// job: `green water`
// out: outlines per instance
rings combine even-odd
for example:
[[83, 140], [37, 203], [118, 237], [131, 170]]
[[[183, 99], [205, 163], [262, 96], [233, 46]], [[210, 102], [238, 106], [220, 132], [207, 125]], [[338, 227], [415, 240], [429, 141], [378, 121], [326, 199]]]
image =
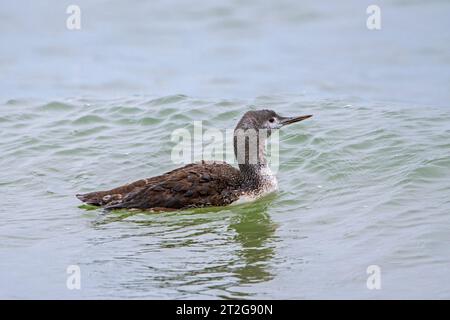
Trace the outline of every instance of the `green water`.
[[[219, 298], [410, 297], [430, 296], [448, 297], [450, 288], [442, 280], [448, 276], [449, 253], [450, 165], [450, 114], [446, 109], [434, 108], [421, 109], [389, 104], [366, 105], [359, 101], [309, 101], [304, 97], [261, 97], [252, 101], [212, 100], [177, 95], [155, 98], [143, 97], [109, 100], [81, 99], [44, 103], [36, 101], [16, 100], [3, 103], [1, 110], [1, 184], [3, 201], [0, 227], [2, 295], [9, 297], [106, 298]], [[162, 213], [128, 212], [106, 212], [81, 205], [73, 194], [107, 188], [161, 173], [176, 167], [170, 160], [172, 130], [182, 127], [191, 128], [194, 120], [204, 120], [204, 127], [232, 128], [242, 113], [255, 104], [275, 109], [281, 114], [314, 114], [313, 119], [280, 131], [279, 193], [252, 203], [229, 207]], [[383, 290], [370, 291], [366, 287], [366, 268], [373, 264], [381, 266], [383, 274]], [[82, 290], [66, 289], [67, 265], [80, 265]], [[410, 289], [411, 280], [420, 290]]]
[[[438, 0], [422, 1], [411, 0], [373, 1], [366, 0], [322, 1], [311, 0], [249, 1], [100, 1], [76, 0], [81, 10], [81, 30], [69, 30], [66, 26], [68, 2], [53, 0], [3, 1], [0, 11], [1, 48], [0, 59], [0, 298], [190, 298], [289, 298], [450, 298], [450, 2]], [[279, 193], [256, 202], [232, 207], [162, 213], [106, 212], [81, 205], [74, 194], [115, 187], [135, 180], [160, 174], [180, 166], [171, 161], [172, 131], [182, 128], [192, 130], [194, 121], [203, 120], [203, 129], [232, 129], [243, 113], [253, 108], [270, 108], [285, 116], [311, 114], [315, 117], [280, 131]], [[367, 5], [380, 5], [382, 30], [370, 30], [366, 27]], [[381, 290], [368, 290], [366, 269], [373, 264], [381, 270]], [[68, 290], [68, 266], [79, 266], [81, 289]]]

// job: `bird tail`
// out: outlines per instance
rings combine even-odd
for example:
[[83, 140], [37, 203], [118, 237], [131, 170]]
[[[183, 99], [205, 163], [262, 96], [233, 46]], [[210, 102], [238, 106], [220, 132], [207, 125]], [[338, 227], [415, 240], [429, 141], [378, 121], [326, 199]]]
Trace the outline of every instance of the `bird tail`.
[[86, 194], [76, 194], [76, 197], [81, 201], [87, 204], [94, 205], [101, 205], [101, 198], [92, 193], [88, 193]]
[[101, 191], [99, 192], [94, 192], [83, 194], [76, 194], [76, 197], [83, 202], [87, 204], [101, 206], [110, 203], [114, 201], [120, 200], [122, 196], [119, 194], [110, 194], [107, 192]]

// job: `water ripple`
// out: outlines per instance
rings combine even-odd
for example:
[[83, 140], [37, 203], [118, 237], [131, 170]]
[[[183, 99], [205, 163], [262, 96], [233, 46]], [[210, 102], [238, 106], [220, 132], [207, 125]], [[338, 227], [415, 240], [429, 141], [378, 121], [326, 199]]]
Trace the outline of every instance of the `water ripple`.
[[[82, 290], [89, 297], [125, 297], [230, 298], [271, 297], [272, 283], [294, 282], [300, 286], [320, 272], [328, 273], [326, 265], [334, 265], [350, 274], [363, 273], [368, 264], [379, 264], [388, 270], [406, 269], [415, 270], [431, 266], [440, 270], [450, 259], [443, 243], [448, 243], [450, 196], [450, 144], [449, 113], [436, 107], [425, 110], [395, 105], [360, 105], [331, 100], [308, 103], [290, 96], [261, 96], [253, 101], [200, 99], [179, 94], [162, 97], [139, 97], [96, 100], [85, 98], [46, 102], [10, 100], [0, 108], [1, 139], [0, 186], [6, 203], [2, 210], [0, 232], [6, 257], [10, 249], [23, 248], [25, 254], [30, 254], [25, 248], [38, 240], [46, 258], [62, 253], [64, 258], [53, 259], [63, 271], [66, 264], [79, 264], [93, 282]], [[204, 120], [204, 128], [230, 129], [245, 111], [258, 106], [270, 107], [285, 115], [308, 113], [315, 114], [311, 120], [282, 130], [280, 148], [279, 193], [271, 198], [241, 206], [156, 214], [137, 212], [106, 213], [100, 210], [82, 210], [73, 195], [78, 192], [106, 188], [161, 173], [177, 166], [170, 161], [171, 133], [178, 128], [192, 129], [193, 120]], [[362, 280], [343, 277], [341, 284]]]

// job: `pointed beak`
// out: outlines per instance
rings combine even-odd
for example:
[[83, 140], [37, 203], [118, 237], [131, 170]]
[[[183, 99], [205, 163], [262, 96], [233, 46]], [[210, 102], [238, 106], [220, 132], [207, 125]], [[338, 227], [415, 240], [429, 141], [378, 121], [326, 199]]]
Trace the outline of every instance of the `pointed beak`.
[[311, 117], [313, 116], [311, 115], [305, 115], [301, 116], [295, 117], [290, 117], [282, 118], [281, 123], [283, 126], [286, 125], [291, 124], [302, 121]]

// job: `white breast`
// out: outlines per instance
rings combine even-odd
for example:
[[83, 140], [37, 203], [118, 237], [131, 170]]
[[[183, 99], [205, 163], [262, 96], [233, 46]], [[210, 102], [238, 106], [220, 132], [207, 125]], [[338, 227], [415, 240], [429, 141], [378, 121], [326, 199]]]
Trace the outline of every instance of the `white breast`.
[[249, 202], [254, 201], [262, 197], [274, 192], [278, 190], [278, 183], [276, 177], [272, 172], [268, 166], [261, 169], [261, 175], [264, 179], [263, 180], [263, 188], [248, 193], [244, 193], [239, 197], [240, 198], [231, 204], [240, 204]]

